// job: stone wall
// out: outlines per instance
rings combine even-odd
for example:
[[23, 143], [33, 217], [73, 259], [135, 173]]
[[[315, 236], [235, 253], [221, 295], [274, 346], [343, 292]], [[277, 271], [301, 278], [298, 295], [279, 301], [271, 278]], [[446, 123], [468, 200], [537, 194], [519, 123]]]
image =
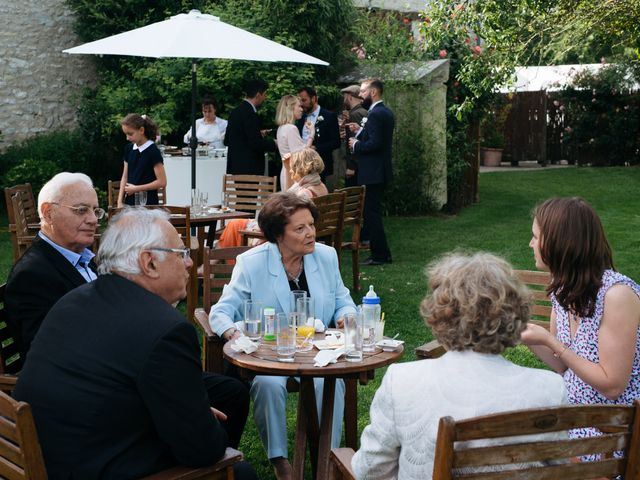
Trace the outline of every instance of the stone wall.
[[72, 128], [76, 125], [76, 110], [79, 96], [84, 88], [93, 84], [95, 77], [90, 56], [63, 54], [62, 50], [81, 43], [73, 31], [73, 15], [63, 0], [0, 0], [0, 18], [4, 19], [0, 33], [0, 125], [1, 137], [0, 150], [15, 142], [39, 133]]

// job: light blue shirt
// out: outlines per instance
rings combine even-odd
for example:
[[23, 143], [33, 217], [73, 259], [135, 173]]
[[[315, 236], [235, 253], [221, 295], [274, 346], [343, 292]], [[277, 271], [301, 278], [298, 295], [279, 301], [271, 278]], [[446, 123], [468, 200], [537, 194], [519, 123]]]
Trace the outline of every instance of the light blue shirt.
[[310, 131], [308, 129], [306, 125], [306, 121], [310, 121], [314, 126], [316, 124], [319, 114], [320, 110], [320, 106], [318, 105], [317, 105], [316, 109], [305, 117], [305, 125], [303, 126], [302, 133], [302, 138], [305, 143], [308, 139]]
[[86, 248], [79, 254], [63, 247], [55, 243], [40, 231], [38, 234], [40, 238], [48, 243], [66, 258], [77, 270], [87, 282], [91, 282], [97, 278], [97, 275], [90, 269], [88, 265], [95, 255], [90, 249]]

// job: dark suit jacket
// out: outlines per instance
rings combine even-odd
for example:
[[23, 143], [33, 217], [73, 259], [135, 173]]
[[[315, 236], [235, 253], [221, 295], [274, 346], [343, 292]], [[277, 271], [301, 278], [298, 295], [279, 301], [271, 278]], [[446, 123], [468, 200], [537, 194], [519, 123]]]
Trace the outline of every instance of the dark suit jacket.
[[276, 151], [275, 140], [262, 137], [259, 117], [247, 100], [243, 102], [230, 113], [224, 143], [228, 146], [227, 161], [227, 174], [241, 174], [264, 175], [264, 151]]
[[358, 173], [358, 183], [362, 185], [388, 183], [392, 178], [392, 144], [395, 119], [392, 111], [383, 104], [380, 103], [370, 110], [363, 130], [360, 134], [354, 148], [354, 153], [359, 154]]
[[[355, 135], [350, 130], [346, 125], [345, 130], [346, 134], [345, 137], [347, 145], [346, 146], [346, 166], [348, 169], [357, 170], [358, 162], [358, 155], [351, 152], [348, 145], [348, 140]], [[346, 123], [356, 123], [360, 125], [363, 119], [368, 116], [368, 111], [360, 104], [357, 105], [349, 110], [348, 118]]]
[[102, 275], [97, 280], [72, 291], [55, 305], [44, 320], [19, 378], [13, 397], [30, 403], [50, 480], [63, 479], [120, 479], [139, 478], [177, 464], [197, 467], [215, 463], [224, 453], [227, 442], [226, 433], [210, 411], [209, 400], [203, 383], [198, 340], [194, 327], [160, 297], [117, 275]]
[[[5, 294], [5, 306], [7, 314], [7, 322], [13, 337], [18, 346], [23, 360], [25, 359], [31, 344], [44, 318], [52, 307], [60, 298], [73, 289], [87, 282], [71, 263], [54, 248], [45, 241], [37, 236], [32, 245], [16, 263], [9, 274]], [[90, 267], [95, 270], [95, 265], [91, 264]]]

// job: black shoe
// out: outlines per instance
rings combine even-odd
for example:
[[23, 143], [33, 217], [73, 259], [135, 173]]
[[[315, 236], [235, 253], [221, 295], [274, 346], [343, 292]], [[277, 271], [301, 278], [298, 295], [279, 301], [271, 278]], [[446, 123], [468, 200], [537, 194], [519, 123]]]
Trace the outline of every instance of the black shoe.
[[392, 263], [392, 259], [390, 258], [389, 258], [385, 260], [378, 260], [370, 257], [366, 260], [362, 262], [361, 261], [361, 265], [368, 266], [375, 266], [382, 265], [390, 263]]

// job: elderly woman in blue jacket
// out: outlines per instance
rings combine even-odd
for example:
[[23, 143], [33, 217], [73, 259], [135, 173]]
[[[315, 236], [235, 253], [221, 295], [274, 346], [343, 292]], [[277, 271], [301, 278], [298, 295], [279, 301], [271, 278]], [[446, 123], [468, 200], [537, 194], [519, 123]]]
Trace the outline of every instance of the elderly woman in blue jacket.
[[[244, 301], [248, 299], [261, 301], [263, 305], [274, 306], [277, 312], [290, 312], [291, 290], [306, 290], [309, 296], [315, 299], [315, 317], [321, 319], [325, 325], [340, 324], [343, 314], [355, 312], [356, 307], [341, 279], [336, 251], [332, 248], [315, 242], [315, 223], [319, 212], [310, 200], [287, 192], [273, 194], [265, 204], [257, 220], [268, 242], [239, 256], [229, 284], [225, 287], [219, 302], [212, 308], [209, 319], [213, 331], [228, 341], [240, 335], [233, 322], [242, 319]], [[288, 460], [285, 407], [286, 403], [286, 377], [255, 376], [251, 388], [251, 395], [254, 401], [254, 416], [261, 438], [278, 479], [291, 478], [291, 466]], [[340, 380], [336, 385], [336, 391], [333, 421], [332, 446], [337, 447], [340, 441], [344, 402], [344, 383]], [[315, 387], [319, 410], [322, 396], [323, 379], [315, 379]]]

